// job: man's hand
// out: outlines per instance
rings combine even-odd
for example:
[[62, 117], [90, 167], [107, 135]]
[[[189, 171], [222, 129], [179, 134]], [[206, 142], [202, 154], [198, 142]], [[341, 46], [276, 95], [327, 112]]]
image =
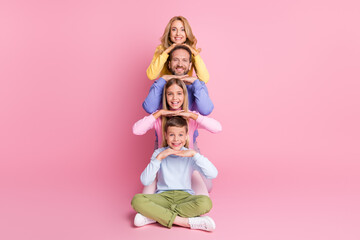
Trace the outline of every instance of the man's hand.
[[172, 153], [175, 155], [185, 157], [193, 157], [197, 152], [194, 150], [183, 150], [181, 151], [177, 151], [176, 153]]
[[196, 78], [198, 77], [185, 75], [180, 78], [186, 85], [190, 85], [196, 80], [198, 79]]
[[182, 80], [186, 85], [191, 85], [194, 81], [198, 79], [196, 76], [182, 75], [184, 76], [172, 75], [163, 75], [162, 77], [166, 82], [171, 79], [174, 78], [175, 78]]
[[166, 82], [171, 79], [174, 78], [179, 78], [179, 76], [173, 75], [164, 75], [160, 77], [163, 78]]
[[167, 148], [167, 149], [158, 154], [156, 158], [157, 160], [162, 161], [162, 160], [170, 155], [177, 155], [178, 151], [179, 152], [181, 151], [174, 150], [171, 148]]

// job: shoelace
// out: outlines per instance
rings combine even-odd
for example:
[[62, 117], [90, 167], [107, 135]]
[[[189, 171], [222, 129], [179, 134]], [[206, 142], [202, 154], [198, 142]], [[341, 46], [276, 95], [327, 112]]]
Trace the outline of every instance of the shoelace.
[[203, 220], [202, 221], [198, 221], [194, 223], [191, 224], [192, 229], [193, 228], [200, 229], [208, 229], [207, 226], [206, 222]]

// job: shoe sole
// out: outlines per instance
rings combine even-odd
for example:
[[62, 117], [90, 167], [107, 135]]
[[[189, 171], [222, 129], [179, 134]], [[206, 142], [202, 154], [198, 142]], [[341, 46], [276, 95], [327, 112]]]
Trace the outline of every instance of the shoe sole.
[[[134, 220], [134, 224], [136, 227], [140, 227], [150, 224], [154, 223], [157, 221], [151, 222], [142, 221], [142, 219], [145, 217], [140, 215], [141, 214], [136, 214]], [[138, 224], [136, 223], [140, 221], [137, 221], [137, 219], [141, 219], [140, 223], [141, 221], [142, 223], [143, 224]]]

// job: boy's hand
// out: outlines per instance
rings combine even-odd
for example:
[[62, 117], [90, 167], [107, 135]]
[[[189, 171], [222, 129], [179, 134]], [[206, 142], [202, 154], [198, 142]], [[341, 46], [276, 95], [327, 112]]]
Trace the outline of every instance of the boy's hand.
[[165, 158], [170, 155], [177, 155], [176, 153], [180, 152], [175, 150], [174, 150], [170, 148], [167, 149], [158, 154], [156, 158], [157, 160], [161, 161]]
[[197, 152], [194, 150], [183, 150], [181, 151], [176, 151], [178, 152], [173, 154], [175, 155], [185, 157], [193, 157]]

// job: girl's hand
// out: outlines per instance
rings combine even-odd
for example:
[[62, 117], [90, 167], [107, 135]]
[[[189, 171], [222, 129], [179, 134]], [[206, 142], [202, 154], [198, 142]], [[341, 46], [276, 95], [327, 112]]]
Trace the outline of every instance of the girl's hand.
[[193, 150], [181, 150], [183, 151], [179, 151], [176, 153], [172, 153], [175, 155], [185, 157], [193, 157], [197, 152]]
[[192, 55], [196, 56], [197, 55], [201, 52], [201, 48], [197, 49], [194, 48], [187, 44], [182, 44], [187, 47], [191, 50]]
[[178, 110], [174, 111], [162, 109], [154, 113], [153, 114], [154, 118], [156, 119], [162, 116], [176, 116], [182, 111], [184, 110]]
[[152, 114], [154, 117], [156, 119], [162, 116], [174, 116], [178, 115], [179, 112], [184, 111], [182, 110], [171, 111], [169, 110], [162, 109]]
[[172, 148], [169, 148], [165, 150], [158, 154], [156, 158], [157, 160], [162, 161], [162, 160], [170, 155], [177, 155], [178, 151], [179, 153], [180, 151], [173, 150]]
[[160, 115], [169, 117], [174, 116], [179, 116], [182, 111], [183, 113], [183, 110], [174, 110], [176, 111], [170, 110], [162, 110], [162, 114]]
[[198, 116], [198, 114], [192, 112], [188, 112], [182, 111], [178, 113], [178, 116], [181, 116], [187, 119], [192, 118], [190, 119], [197, 120]]

